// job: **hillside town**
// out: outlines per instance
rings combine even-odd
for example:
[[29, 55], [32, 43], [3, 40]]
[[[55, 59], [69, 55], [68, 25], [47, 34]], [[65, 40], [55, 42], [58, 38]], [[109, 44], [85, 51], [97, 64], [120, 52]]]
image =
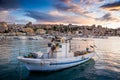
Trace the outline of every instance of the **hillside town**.
[[33, 24], [32, 22], [28, 22], [28, 23], [24, 25], [22, 24], [9, 24], [6, 22], [0, 22], [0, 35], [3, 36], [20, 36], [18, 35], [27, 36], [32, 36], [36, 35], [51, 34], [51, 35], [58, 34], [66, 34], [75, 35], [73, 34], [77, 35], [76, 34], [83, 36], [88, 36], [86, 37], [93, 36], [120, 36], [120, 28], [116, 29], [115, 29], [104, 27], [100, 25], [92, 25], [90, 26], [86, 25], [78, 26], [80, 25], [67, 24], [69, 25], [59, 24], [60, 25], [56, 24]]

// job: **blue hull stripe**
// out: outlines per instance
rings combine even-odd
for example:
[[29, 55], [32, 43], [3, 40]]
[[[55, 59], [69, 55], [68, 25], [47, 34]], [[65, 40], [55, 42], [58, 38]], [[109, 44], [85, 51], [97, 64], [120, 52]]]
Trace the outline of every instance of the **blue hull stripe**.
[[85, 59], [74, 61], [70, 62], [66, 62], [56, 63], [52, 63], [49, 65], [62, 65], [74, 63], [80, 62], [86, 60], [90, 58], [85, 58]]

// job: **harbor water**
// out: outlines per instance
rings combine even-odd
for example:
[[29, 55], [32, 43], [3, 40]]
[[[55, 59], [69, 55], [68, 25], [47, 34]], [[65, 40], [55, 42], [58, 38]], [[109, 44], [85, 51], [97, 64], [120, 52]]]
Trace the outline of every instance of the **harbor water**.
[[17, 58], [19, 55], [23, 55], [30, 52], [40, 51], [40, 50], [44, 52], [45, 49], [44, 49], [47, 45], [48, 40], [11, 40], [13, 39], [7, 40], [1, 40], [0, 43], [0, 80], [120, 80], [120, 37], [111, 37], [108, 39], [94, 39], [95, 41], [96, 49], [96, 53], [97, 53], [93, 58], [86, 62], [77, 66], [62, 70], [53, 72], [31, 72], [27, 70], [24, 64], [24, 63], [18, 61]]

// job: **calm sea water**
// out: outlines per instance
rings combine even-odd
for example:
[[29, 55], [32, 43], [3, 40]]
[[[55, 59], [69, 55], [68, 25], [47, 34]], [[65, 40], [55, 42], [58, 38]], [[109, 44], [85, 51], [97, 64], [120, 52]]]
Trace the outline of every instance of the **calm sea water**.
[[19, 55], [23, 55], [23, 54], [28, 52], [35, 51], [43, 50], [43, 49], [46, 45], [47, 41], [45, 40], [39, 41], [41, 40], [13, 40], [1, 41], [0, 44], [0, 80], [120, 80], [120, 38], [118, 37], [112, 37], [108, 39], [95, 39], [95, 43], [97, 47], [96, 49], [97, 55], [94, 56], [94, 58], [85, 63], [79, 65], [71, 68], [55, 72], [49, 72], [45, 73], [41, 72], [29, 72], [26, 68], [24, 64], [20, 62], [16, 59]]

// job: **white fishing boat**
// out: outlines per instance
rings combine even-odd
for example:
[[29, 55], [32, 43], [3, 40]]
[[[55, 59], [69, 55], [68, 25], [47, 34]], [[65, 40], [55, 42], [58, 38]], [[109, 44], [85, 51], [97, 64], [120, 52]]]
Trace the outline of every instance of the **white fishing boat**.
[[110, 37], [106, 36], [93, 36], [93, 38], [102, 39], [108, 39]]
[[81, 39], [78, 38], [70, 40], [63, 42], [65, 41], [60, 41], [56, 43], [59, 44], [59, 48], [51, 54], [50, 52], [51, 48], [51, 44], [48, 44], [48, 47], [46, 49], [46, 53], [38, 52], [34, 52], [29, 54], [29, 56], [19, 56], [18, 59], [19, 60], [24, 63], [25, 63], [26, 66], [28, 70], [33, 71], [54, 71], [63, 69], [78, 65], [79, 64], [83, 63], [87, 61], [93, 57], [95, 53], [94, 51], [94, 47], [93, 40]]
[[42, 36], [46, 39], [50, 39], [55, 38], [55, 36], [47, 34]]
[[14, 37], [13, 38], [13, 39], [22, 40], [27, 40], [27, 37], [25, 36], [16, 36]]
[[31, 36], [27, 39], [32, 40], [39, 40], [44, 39], [40, 36]]

